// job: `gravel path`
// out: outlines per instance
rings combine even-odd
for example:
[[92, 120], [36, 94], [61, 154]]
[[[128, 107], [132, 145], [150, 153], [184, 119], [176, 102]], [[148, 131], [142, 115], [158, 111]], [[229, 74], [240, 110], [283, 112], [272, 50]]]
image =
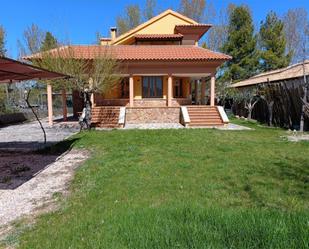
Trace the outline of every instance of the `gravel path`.
[[30, 180], [13, 190], [9, 189], [4, 190], [0, 190], [0, 227], [5, 225], [17, 219], [34, 214], [36, 210], [52, 200], [53, 194], [59, 192], [65, 192], [70, 181], [74, 173], [74, 169], [88, 158], [89, 154], [87, 151], [74, 149], [58, 157], [55, 162], [52, 163]]
[[[12, 125], [5, 127], [0, 128], [0, 151], [27, 151], [36, 150], [43, 147], [43, 134], [41, 129], [37, 121], [33, 121], [20, 124]], [[48, 126], [48, 121], [46, 118], [41, 120], [46, 132], [47, 138], [47, 145], [50, 145], [60, 141], [79, 131], [79, 128], [77, 122], [73, 122], [57, 123], [53, 126]]]
[[309, 141], [309, 133], [308, 135], [304, 134], [299, 134], [295, 135], [291, 135], [287, 136], [288, 140], [294, 142], [305, 141]]

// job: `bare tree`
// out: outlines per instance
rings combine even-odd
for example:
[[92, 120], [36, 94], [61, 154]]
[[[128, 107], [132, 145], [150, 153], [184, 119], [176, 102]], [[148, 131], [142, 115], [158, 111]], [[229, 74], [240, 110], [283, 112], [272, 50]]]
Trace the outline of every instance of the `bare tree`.
[[119, 34], [122, 34], [137, 26], [141, 23], [141, 12], [139, 6], [136, 4], [132, 4], [127, 6], [126, 5], [125, 13], [122, 15], [117, 16], [116, 20]]
[[[79, 91], [86, 101], [84, 102], [85, 118], [91, 118], [90, 114], [92, 105], [90, 95], [97, 93], [106, 93], [115, 87], [120, 80], [120, 69], [117, 60], [114, 58], [112, 49], [108, 46], [98, 46], [97, 49], [95, 58], [91, 60], [80, 59], [75, 53], [74, 47], [68, 45], [37, 54], [33, 60], [33, 63], [43, 68], [72, 76], [70, 78], [50, 81], [45, 81], [45, 83], [53, 85], [55, 89], [63, 89], [64, 87], [68, 89], [74, 89]], [[90, 124], [90, 120], [86, 120], [86, 124]]]
[[155, 0], [146, 0], [146, 4], [143, 12], [144, 19], [147, 20], [151, 19], [155, 14], [156, 11], [155, 11], [157, 3], [157, 1]]
[[256, 86], [252, 86], [254, 87], [247, 87], [242, 89], [238, 89], [234, 96], [235, 101], [239, 103], [241, 102], [243, 103], [245, 108], [248, 112], [247, 118], [250, 120], [251, 118], [252, 120], [252, 112], [256, 104], [260, 101], [260, 97], [258, 89]]
[[213, 27], [208, 31], [206, 41], [207, 47], [212, 50], [217, 51], [222, 51], [222, 48], [227, 39], [228, 35], [228, 30], [229, 18], [230, 14], [235, 6], [234, 4], [230, 4], [225, 8], [220, 9], [219, 13], [214, 15], [210, 15], [210, 17], [213, 17]]
[[18, 40], [18, 44], [20, 57], [22, 57], [28, 54], [33, 54], [39, 52], [41, 49], [42, 43], [44, 39], [45, 35], [45, 32], [39, 28], [36, 24], [33, 24], [25, 30], [23, 34], [23, 40]]
[[6, 52], [5, 43], [5, 31], [3, 27], [3, 26], [0, 25], [0, 56], [5, 56]]
[[193, 19], [198, 22], [202, 22], [204, 19], [205, 10], [206, 4], [206, 0], [181, 0], [180, 7], [179, 11], [186, 16], [187, 16]]
[[[287, 13], [283, 17], [286, 40], [287, 44], [286, 48], [288, 53], [292, 54], [292, 58], [291, 62], [296, 63], [302, 61], [304, 57], [304, 46], [305, 46], [307, 53], [308, 53], [308, 44], [306, 44], [308, 39], [309, 22], [307, 10], [303, 8], [298, 8], [294, 9], [289, 9]], [[308, 58], [308, 54], [305, 53], [305, 57]]]
[[269, 126], [273, 126], [273, 107], [275, 102], [276, 94], [276, 89], [270, 84], [265, 84], [259, 87], [259, 94], [260, 98], [264, 100], [267, 106], [268, 110], [268, 124]]

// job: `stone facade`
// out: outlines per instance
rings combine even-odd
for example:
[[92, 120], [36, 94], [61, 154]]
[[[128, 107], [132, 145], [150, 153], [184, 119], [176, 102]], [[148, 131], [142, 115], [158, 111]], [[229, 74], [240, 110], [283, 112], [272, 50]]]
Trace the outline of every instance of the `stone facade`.
[[176, 107], [153, 107], [149, 108], [145, 107], [135, 107], [131, 108], [126, 108], [126, 124], [130, 124], [151, 123], [179, 123], [180, 121], [180, 108]]

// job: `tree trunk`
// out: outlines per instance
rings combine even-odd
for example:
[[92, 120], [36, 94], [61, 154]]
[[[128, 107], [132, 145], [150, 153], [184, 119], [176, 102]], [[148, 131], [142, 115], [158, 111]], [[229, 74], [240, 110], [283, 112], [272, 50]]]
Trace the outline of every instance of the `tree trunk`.
[[247, 116], [248, 120], [250, 120], [252, 119], [252, 109], [248, 109], [248, 118]]
[[274, 101], [269, 101], [271, 102], [267, 102], [269, 117], [269, 126], [273, 126], [272, 120], [273, 118], [273, 109]]

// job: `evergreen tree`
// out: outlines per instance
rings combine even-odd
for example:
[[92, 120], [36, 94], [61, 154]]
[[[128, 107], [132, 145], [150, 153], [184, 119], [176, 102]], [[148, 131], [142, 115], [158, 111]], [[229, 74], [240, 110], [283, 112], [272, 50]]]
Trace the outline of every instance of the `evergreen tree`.
[[51, 32], [46, 32], [45, 37], [42, 43], [41, 48], [40, 50], [42, 51], [46, 51], [57, 47], [58, 45], [57, 39], [53, 36]]
[[261, 23], [259, 34], [259, 43], [261, 51], [260, 52], [260, 71], [263, 72], [280, 68], [288, 66], [291, 60], [291, 54], [285, 54], [286, 48], [286, 40], [284, 30], [284, 24], [277, 16], [275, 12], [271, 11], [267, 16], [265, 22]]
[[256, 74], [258, 62], [256, 45], [257, 43], [256, 38], [254, 35], [254, 27], [250, 11], [247, 6], [239, 6], [232, 9], [229, 19], [228, 31], [228, 35], [227, 40], [223, 46], [222, 50], [227, 54], [233, 57], [232, 60], [228, 61], [225, 65], [223, 69], [223, 74], [220, 78], [220, 80], [225, 81], [237, 81], [245, 79], [250, 77], [255, 74]]
[[3, 27], [1, 25], [0, 27], [0, 56], [5, 56], [6, 52], [5, 45], [5, 31]]

